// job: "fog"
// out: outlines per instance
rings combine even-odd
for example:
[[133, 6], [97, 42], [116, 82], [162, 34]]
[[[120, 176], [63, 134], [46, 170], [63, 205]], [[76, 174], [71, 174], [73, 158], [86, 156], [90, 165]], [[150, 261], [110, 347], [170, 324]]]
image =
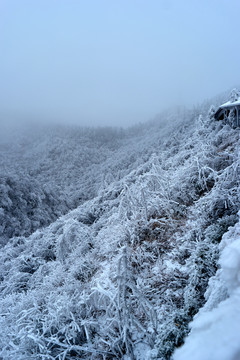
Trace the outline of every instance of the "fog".
[[240, 51], [238, 41], [238, 29], [240, 5], [239, 0], [148, 0], [123, 0], [119, 1], [105, 0], [62, 0], [0, 0], [0, 121], [11, 119], [26, 120], [38, 122], [59, 122], [86, 125], [110, 125], [125, 126], [150, 119], [165, 108], [181, 105], [188, 106], [198, 104], [208, 98], [236, 86], [240, 83], [239, 70]]

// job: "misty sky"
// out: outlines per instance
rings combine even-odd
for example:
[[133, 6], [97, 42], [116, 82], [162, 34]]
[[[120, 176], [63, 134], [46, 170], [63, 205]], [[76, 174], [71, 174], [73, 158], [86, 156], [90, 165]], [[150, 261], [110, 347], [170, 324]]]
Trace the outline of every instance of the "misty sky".
[[72, 122], [88, 125], [118, 125], [123, 126], [152, 118], [163, 109], [173, 105], [186, 105], [197, 104], [207, 98], [240, 84], [239, 62], [240, 64], [239, 29], [240, 0], [235, 0], [0, 0], [0, 116], [25, 118]]

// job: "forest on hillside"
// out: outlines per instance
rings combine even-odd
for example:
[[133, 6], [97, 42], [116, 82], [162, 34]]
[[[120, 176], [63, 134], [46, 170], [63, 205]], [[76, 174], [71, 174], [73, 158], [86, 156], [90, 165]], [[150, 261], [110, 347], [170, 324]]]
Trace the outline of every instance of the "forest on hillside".
[[[0, 139], [0, 294], [0, 360], [64, 360], [77, 359], [108, 360], [116, 359], [133, 360], [153, 360], [232, 359], [240, 353], [239, 340], [232, 334], [240, 330], [236, 319], [231, 329], [227, 315], [219, 319], [231, 309], [238, 320], [240, 246], [239, 231], [240, 189], [240, 147], [239, 130], [231, 127], [229, 121], [215, 121], [214, 114], [224, 98], [217, 98], [191, 110], [176, 109], [163, 112], [153, 121], [126, 129], [116, 128], [93, 128], [45, 126], [29, 128]], [[224, 324], [229, 343], [222, 352], [221, 341], [225, 335], [219, 330]], [[214, 352], [214, 343], [218, 337], [220, 353]], [[207, 347], [201, 347], [202, 338], [206, 341]], [[204, 326], [214, 330], [206, 334]], [[200, 352], [195, 357], [196, 346]]]

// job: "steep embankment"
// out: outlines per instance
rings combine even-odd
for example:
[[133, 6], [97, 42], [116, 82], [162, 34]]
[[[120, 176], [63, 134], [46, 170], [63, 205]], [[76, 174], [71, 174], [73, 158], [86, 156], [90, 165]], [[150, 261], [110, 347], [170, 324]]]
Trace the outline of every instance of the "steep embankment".
[[[0, 355], [4, 360], [49, 359], [169, 359], [174, 349], [180, 345], [188, 331], [188, 324], [205, 301], [204, 294], [210, 277], [215, 274], [218, 266], [219, 242], [229, 226], [236, 224], [239, 207], [239, 142], [238, 131], [215, 121], [206, 113], [201, 116], [190, 116], [182, 123], [172, 128], [152, 127], [131, 140], [139, 141], [121, 148], [122, 156], [118, 164], [123, 164], [126, 156], [133, 156], [134, 167], [129, 166], [125, 174], [122, 166], [121, 175], [106, 182], [97, 195], [44, 229], [40, 229], [28, 237], [12, 238], [2, 250], [0, 262], [1, 283], [0, 324], [2, 331], [0, 337]], [[106, 161], [102, 169], [116, 169], [111, 164]], [[139, 153], [142, 157], [137, 164]]]
[[219, 263], [220, 267], [215, 276], [210, 279], [209, 286], [205, 296], [207, 301], [204, 306], [195, 317], [193, 321], [190, 325], [191, 332], [186, 341], [183, 347], [176, 351], [174, 355], [174, 360], [180, 360], [193, 359], [197, 360], [208, 359], [214, 360], [239, 359], [240, 357], [239, 335], [240, 329], [240, 310], [239, 310], [240, 296], [240, 221], [235, 226], [230, 228], [223, 236], [220, 246], [220, 258]]

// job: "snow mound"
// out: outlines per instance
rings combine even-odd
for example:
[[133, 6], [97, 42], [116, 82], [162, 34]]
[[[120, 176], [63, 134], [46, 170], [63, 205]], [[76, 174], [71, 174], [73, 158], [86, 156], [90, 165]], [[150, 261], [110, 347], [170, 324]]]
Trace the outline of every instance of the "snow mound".
[[190, 359], [201, 360], [236, 360], [240, 359], [240, 340], [239, 336], [240, 332], [240, 236], [240, 221], [224, 235], [220, 246], [221, 254], [219, 262], [221, 269], [218, 270], [215, 277], [211, 279], [208, 290], [206, 293], [207, 301], [204, 306], [195, 317], [190, 325], [191, 331], [183, 346], [174, 353], [173, 360], [186, 360]]

